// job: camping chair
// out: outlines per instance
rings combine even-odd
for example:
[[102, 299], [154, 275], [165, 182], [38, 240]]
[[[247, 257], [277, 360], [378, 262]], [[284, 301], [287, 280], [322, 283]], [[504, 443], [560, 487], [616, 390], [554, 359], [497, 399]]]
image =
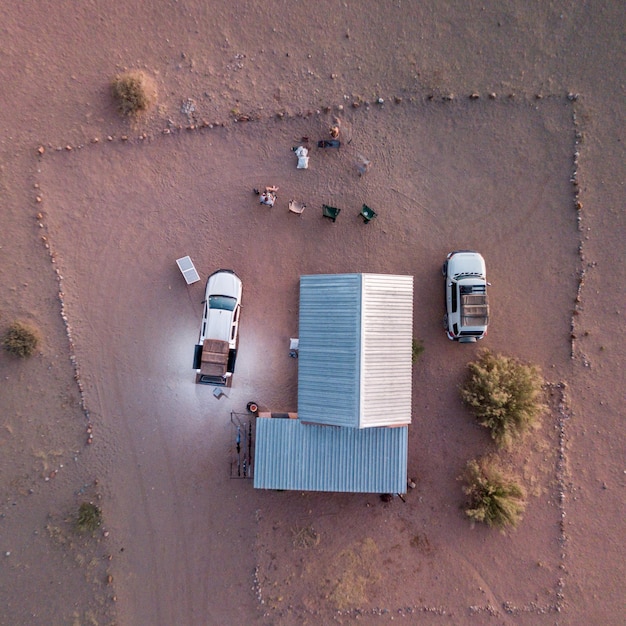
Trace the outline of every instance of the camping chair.
[[366, 224], [368, 223], [377, 216], [377, 213], [374, 211], [368, 206], [364, 204], [363, 203], [362, 208], [360, 214]]
[[290, 338], [289, 355], [290, 357], [294, 358], [298, 358], [299, 350], [299, 338]]
[[292, 200], [290, 200], [289, 203], [289, 211], [296, 214], [302, 215], [303, 212], [306, 207], [306, 204]]
[[323, 217], [331, 219], [334, 223], [337, 217], [340, 213], [341, 209], [324, 204], [323, 205]]
[[330, 140], [322, 140], [318, 141], [318, 144], [317, 144], [319, 148], [336, 148], [336, 149], [340, 148], [341, 144], [342, 143], [338, 140], [334, 139]]

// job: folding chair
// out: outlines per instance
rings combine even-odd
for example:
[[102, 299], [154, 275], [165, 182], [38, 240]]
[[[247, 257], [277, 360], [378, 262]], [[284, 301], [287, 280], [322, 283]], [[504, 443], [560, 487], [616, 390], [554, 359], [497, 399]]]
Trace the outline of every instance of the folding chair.
[[290, 200], [289, 203], [289, 211], [293, 213], [301, 215], [306, 207], [306, 204], [294, 201], [295, 200]]
[[341, 209], [324, 204], [323, 205], [323, 217], [331, 219], [334, 223], [337, 217], [340, 213]]
[[363, 203], [362, 208], [360, 214], [366, 224], [368, 223], [377, 216], [377, 213], [371, 209], [371, 208], [364, 204]]
[[290, 357], [294, 358], [298, 358], [299, 350], [299, 338], [290, 338], [289, 355]]

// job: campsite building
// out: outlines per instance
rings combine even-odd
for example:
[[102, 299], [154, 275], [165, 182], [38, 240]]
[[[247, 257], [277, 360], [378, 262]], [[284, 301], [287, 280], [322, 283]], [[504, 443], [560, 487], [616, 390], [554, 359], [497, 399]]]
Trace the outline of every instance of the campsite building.
[[264, 489], [380, 493], [405, 493], [407, 482], [408, 426], [411, 421], [413, 294], [413, 277], [375, 274], [303, 275], [300, 281], [298, 386], [298, 415], [281, 414], [281, 418], [259, 416], [256, 423], [254, 487]]

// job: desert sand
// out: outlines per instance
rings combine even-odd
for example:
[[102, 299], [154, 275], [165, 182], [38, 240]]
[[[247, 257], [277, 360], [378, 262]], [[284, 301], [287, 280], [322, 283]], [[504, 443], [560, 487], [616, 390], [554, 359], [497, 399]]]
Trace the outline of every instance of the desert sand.
[[[3, 46], [0, 169], [3, 204], [0, 242], [1, 332], [16, 318], [37, 325], [44, 339], [37, 354], [22, 361], [0, 352], [0, 561], [0, 624], [198, 625], [371, 623], [494, 624], [621, 624], [624, 619], [624, 376], [621, 320], [624, 314], [624, 90], [626, 9], [618, 2], [477, 4], [398, 1], [394, 3], [190, 2], [9, 5], [0, 7]], [[409, 434], [409, 477], [416, 482], [405, 498], [382, 502], [378, 495], [254, 491], [251, 481], [230, 479], [231, 412], [244, 412], [249, 399], [276, 410], [297, 410], [297, 360], [289, 358], [289, 338], [297, 336], [299, 275], [335, 272], [382, 272], [415, 276], [414, 335], [425, 345], [413, 371], [413, 420]], [[470, 525], [463, 515], [459, 475], [468, 459], [495, 449], [458, 399], [466, 365], [483, 347], [537, 364], [544, 373], [548, 409], [539, 428], [503, 458], [529, 491], [527, 510], [519, 527], [505, 533]], [[239, 357], [232, 387], [218, 400], [209, 387], [195, 385], [191, 363], [201, 315], [204, 280], [187, 287], [173, 261], [189, 253], [203, 279], [220, 266], [235, 269], [244, 284]], [[439, 268], [449, 250], [475, 248], [487, 258], [493, 314], [488, 336], [477, 346], [448, 342], [441, 326], [443, 291]], [[158, 105], [137, 122], [120, 118], [107, 88], [112, 77], [127, 68], [144, 70], [158, 82]], [[104, 522], [92, 537], [75, 533], [72, 521], [81, 502], [97, 502]], [[273, 183], [280, 187], [274, 208], [261, 207], [251, 189]], [[336, 117], [341, 121], [341, 149], [317, 149]], [[293, 149], [306, 136], [311, 142], [309, 170], [297, 170]], [[322, 203], [342, 207], [336, 224], [321, 217]], [[357, 215], [364, 202], [379, 215], [367, 226]], [[287, 211], [290, 198], [308, 204], [301, 217]], [[372, 165], [359, 177], [363, 157]]]

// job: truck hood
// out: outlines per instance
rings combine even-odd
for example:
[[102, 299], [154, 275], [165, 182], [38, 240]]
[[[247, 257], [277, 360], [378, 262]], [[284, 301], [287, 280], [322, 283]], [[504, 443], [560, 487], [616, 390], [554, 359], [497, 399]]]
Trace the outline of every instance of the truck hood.
[[477, 278], [485, 279], [486, 273], [486, 268], [484, 259], [480, 254], [473, 252], [459, 252], [452, 255], [448, 262], [448, 275], [453, 278], [460, 275], [471, 275]]
[[242, 285], [241, 281], [238, 276], [231, 271], [227, 270], [221, 270], [212, 274], [207, 281], [205, 296], [206, 301], [210, 295], [218, 295], [229, 296], [235, 298], [239, 301], [241, 297]]

